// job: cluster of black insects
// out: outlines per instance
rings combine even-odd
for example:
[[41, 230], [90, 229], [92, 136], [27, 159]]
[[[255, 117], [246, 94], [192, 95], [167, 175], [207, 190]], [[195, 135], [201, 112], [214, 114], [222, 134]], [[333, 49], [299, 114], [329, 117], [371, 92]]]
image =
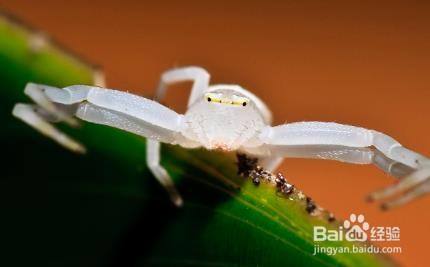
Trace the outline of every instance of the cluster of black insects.
[[[292, 194], [296, 189], [292, 184], [288, 183], [282, 173], [278, 173], [273, 179], [273, 174], [259, 166], [258, 165], [258, 159], [249, 157], [244, 154], [237, 154], [238, 166], [238, 174], [244, 177], [250, 177], [253, 183], [258, 186], [262, 180], [265, 181], [274, 181], [279, 192], [285, 196]], [[315, 203], [310, 197], [306, 197], [306, 208], [307, 213], [311, 214], [317, 209], [317, 205]], [[328, 219], [329, 222], [333, 222], [335, 219], [334, 215], [330, 212]]]
[[[250, 177], [253, 183], [258, 186], [262, 180], [271, 181], [273, 180], [273, 174], [266, 170], [265, 170], [260, 166], [258, 166], [258, 158], [250, 158], [243, 154], [237, 154], [238, 164], [238, 174], [246, 177]], [[274, 180], [279, 191], [280, 192], [285, 195], [289, 195], [294, 192], [295, 188], [294, 185], [288, 183], [284, 176], [279, 172]]]

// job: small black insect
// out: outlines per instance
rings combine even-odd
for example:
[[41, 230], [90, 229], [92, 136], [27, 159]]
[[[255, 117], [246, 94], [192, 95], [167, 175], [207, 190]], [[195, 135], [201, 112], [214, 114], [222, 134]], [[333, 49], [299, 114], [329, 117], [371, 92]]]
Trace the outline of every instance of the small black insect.
[[257, 176], [253, 178], [252, 181], [254, 184], [258, 186], [260, 183], [260, 178]]
[[258, 159], [256, 158], [250, 158], [246, 156], [248, 155], [238, 153], [237, 156], [238, 163], [237, 161], [238, 169], [238, 174], [249, 178], [251, 171], [257, 169], [257, 165]]
[[294, 185], [288, 183], [287, 181], [281, 173], [278, 173], [275, 179], [276, 184], [281, 193], [287, 195], [291, 194], [294, 190], [295, 189]]
[[257, 168], [257, 170], [253, 170], [251, 171], [249, 176], [254, 184], [258, 186], [260, 183], [261, 174], [260, 173]]
[[316, 206], [314, 202], [310, 197], [306, 197], [306, 210], [310, 215], [316, 208]]
[[277, 187], [279, 188], [284, 184], [286, 183], [286, 180], [282, 174], [283, 173], [278, 173], [275, 180]]
[[294, 185], [287, 183], [283, 184], [280, 188], [281, 192], [286, 195], [290, 195], [295, 189]]

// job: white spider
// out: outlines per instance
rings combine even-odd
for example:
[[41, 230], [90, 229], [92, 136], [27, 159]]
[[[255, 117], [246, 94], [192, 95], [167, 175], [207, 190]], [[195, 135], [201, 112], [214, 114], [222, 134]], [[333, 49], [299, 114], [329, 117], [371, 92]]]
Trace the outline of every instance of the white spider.
[[[86, 148], [55, 128], [49, 122], [63, 121], [73, 126], [77, 122], [72, 116], [91, 122], [111, 126], [146, 137], [147, 141], [147, 165], [157, 179], [167, 190], [174, 203], [178, 206], [182, 205], [182, 200], [166, 170], [160, 164], [160, 142], [179, 145], [186, 148], [203, 147], [210, 150], [239, 151], [259, 158], [262, 166], [269, 170], [275, 170], [285, 157], [313, 158], [328, 159], [359, 164], [374, 164], [393, 176], [402, 178], [398, 183], [371, 194], [370, 199], [376, 200], [393, 198], [382, 205], [387, 208], [403, 204], [430, 191], [430, 161], [426, 157], [405, 148], [391, 137], [379, 132], [358, 127], [328, 122], [300, 122], [271, 126], [271, 113], [266, 105], [260, 99], [250, 92], [237, 85], [209, 85], [209, 73], [200, 67], [186, 67], [166, 71], [161, 77], [155, 101], [125, 92], [97, 87], [82, 85], [69, 86], [62, 89], [28, 82], [24, 92], [39, 105], [16, 104], [13, 110], [14, 115], [65, 147], [76, 152], [84, 152]], [[164, 96], [168, 85], [186, 80], [193, 81], [192, 91], [188, 102], [188, 110], [182, 115], [158, 103]]]

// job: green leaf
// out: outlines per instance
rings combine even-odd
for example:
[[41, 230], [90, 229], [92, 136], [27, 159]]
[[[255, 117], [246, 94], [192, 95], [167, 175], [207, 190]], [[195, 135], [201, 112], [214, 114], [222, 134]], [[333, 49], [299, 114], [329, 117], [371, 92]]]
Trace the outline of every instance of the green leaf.
[[[62, 128], [85, 144], [89, 151], [84, 157], [65, 150], [10, 115], [15, 102], [29, 102], [22, 92], [27, 81], [44, 83], [61, 87], [73, 84], [92, 84], [94, 68], [54, 45], [36, 33], [0, 16], [0, 96], [1, 142], [4, 156], [0, 191], [2, 207], [2, 243], [6, 245], [0, 260], [2, 266], [40, 265], [69, 266], [135, 265], [196, 266], [382, 266], [394, 264], [390, 259], [366, 253], [360, 254], [313, 255], [314, 245], [312, 234], [314, 225], [321, 225], [334, 229], [339, 225], [335, 222], [328, 222], [328, 212], [317, 209], [311, 215], [306, 210], [311, 204], [299, 189], [289, 195], [280, 193], [276, 186], [264, 180], [257, 187], [249, 179], [237, 175], [237, 165], [234, 156], [201, 150], [188, 150], [173, 146], [164, 146], [162, 162], [174, 179], [185, 200], [184, 208], [178, 209], [171, 204], [165, 192], [148, 171], [145, 162], [145, 139], [105, 126], [85, 124], [79, 129]], [[319, 244], [352, 247], [351, 243], [342, 241]]]

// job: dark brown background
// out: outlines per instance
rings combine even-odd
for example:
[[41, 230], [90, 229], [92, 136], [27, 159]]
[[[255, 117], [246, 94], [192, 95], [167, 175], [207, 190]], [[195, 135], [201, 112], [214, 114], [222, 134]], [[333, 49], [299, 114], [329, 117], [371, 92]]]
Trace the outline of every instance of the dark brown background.
[[[0, 1], [0, 6], [35, 26], [49, 33], [62, 44], [103, 67], [110, 87], [152, 95], [161, 72], [171, 67], [193, 64], [203, 66], [210, 71], [214, 83], [238, 83], [256, 93], [272, 107], [276, 123], [303, 120], [334, 121], [373, 128], [390, 134], [407, 146], [430, 156], [429, 120], [430, 78], [430, 4], [423, 1], [286, 1], [218, 1], [214, 2], [202, 1], [69, 1]], [[373, 190], [391, 184], [394, 180], [372, 166], [358, 166], [311, 160], [287, 160], [281, 168], [288, 178], [310, 195], [321, 205], [328, 208], [344, 219], [352, 212], [365, 214], [367, 221], [372, 225], [401, 227], [401, 243], [392, 245], [402, 245], [403, 253], [393, 256], [406, 266], [428, 266], [428, 246], [430, 219], [429, 210], [430, 196], [398, 209], [385, 213], [380, 212], [376, 206], [364, 202], [365, 195]], [[168, 105], [180, 108], [186, 104], [186, 91], [171, 94]]]

